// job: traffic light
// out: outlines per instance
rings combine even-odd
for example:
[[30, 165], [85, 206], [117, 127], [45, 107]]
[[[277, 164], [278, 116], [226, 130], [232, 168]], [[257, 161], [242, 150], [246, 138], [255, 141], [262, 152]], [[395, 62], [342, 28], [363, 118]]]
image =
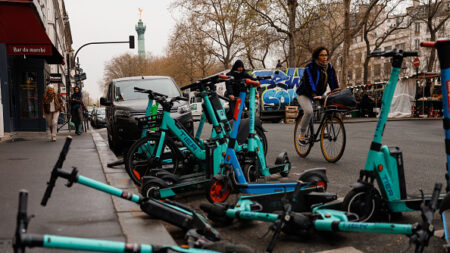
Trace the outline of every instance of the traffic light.
[[130, 49], [134, 49], [135, 48], [135, 44], [134, 37], [135, 36], [131, 35], [129, 37], [129, 47]]

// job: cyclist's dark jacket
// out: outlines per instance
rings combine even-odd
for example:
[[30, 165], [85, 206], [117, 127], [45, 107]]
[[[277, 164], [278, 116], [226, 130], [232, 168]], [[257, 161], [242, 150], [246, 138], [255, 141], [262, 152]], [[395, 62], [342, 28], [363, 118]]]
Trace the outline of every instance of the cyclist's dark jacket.
[[315, 62], [311, 62], [306, 66], [304, 71], [303, 76], [297, 87], [296, 93], [299, 95], [303, 95], [308, 97], [312, 99], [315, 96], [322, 96], [326, 90], [328, 84], [331, 90], [333, 90], [339, 87], [337, 78], [336, 73], [332, 65], [328, 63], [327, 73], [327, 77], [328, 77], [326, 82], [324, 82], [325, 75], [320, 72], [319, 66]]
[[232, 95], [236, 97], [238, 97], [241, 90], [241, 89], [245, 88], [239, 81], [245, 78], [248, 78], [253, 79], [253, 78], [250, 74], [249, 75], [245, 69], [241, 72], [238, 72], [237, 69], [239, 67], [243, 67], [243, 62], [239, 60], [237, 60], [234, 64], [231, 70], [226, 75], [235, 77], [234, 78], [234, 80], [227, 81], [226, 84], [226, 96]]

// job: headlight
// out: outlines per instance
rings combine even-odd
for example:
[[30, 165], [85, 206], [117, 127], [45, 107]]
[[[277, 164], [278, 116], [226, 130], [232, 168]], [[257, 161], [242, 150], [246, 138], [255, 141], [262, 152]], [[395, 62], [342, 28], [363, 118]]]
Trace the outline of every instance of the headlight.
[[179, 107], [178, 108], [178, 113], [183, 114], [191, 111], [191, 110], [189, 106], [190, 105], [183, 105]]
[[130, 117], [131, 115], [132, 114], [128, 111], [120, 110], [116, 110], [115, 112], [115, 116], [118, 117]]

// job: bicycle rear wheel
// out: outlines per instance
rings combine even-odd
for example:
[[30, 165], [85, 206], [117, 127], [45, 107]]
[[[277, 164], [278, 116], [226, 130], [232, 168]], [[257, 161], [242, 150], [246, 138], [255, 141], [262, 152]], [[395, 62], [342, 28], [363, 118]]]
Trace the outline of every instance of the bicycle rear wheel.
[[136, 185], [141, 186], [142, 182], [141, 181], [143, 176], [151, 175], [152, 171], [164, 169], [172, 173], [175, 173], [181, 162], [177, 156], [176, 153], [177, 146], [170, 139], [166, 139], [163, 148], [163, 152], [158, 160], [155, 156], [155, 147], [159, 140], [159, 136], [147, 136], [136, 141], [129, 149], [125, 156], [125, 170]]
[[301, 157], [305, 158], [309, 153], [313, 145], [314, 141], [314, 136], [312, 124], [313, 124], [312, 121], [309, 123], [306, 131], [305, 138], [306, 143], [305, 144], [301, 144], [298, 139], [300, 135], [300, 123], [303, 116], [303, 115], [299, 117], [298, 117], [296, 121], [294, 132], [294, 144], [297, 154]]
[[324, 157], [328, 162], [333, 163], [337, 162], [342, 156], [344, 152], [346, 143], [346, 135], [344, 125], [341, 119], [335, 116], [332, 116], [325, 120], [321, 130], [320, 136], [320, 140], [322, 153]]

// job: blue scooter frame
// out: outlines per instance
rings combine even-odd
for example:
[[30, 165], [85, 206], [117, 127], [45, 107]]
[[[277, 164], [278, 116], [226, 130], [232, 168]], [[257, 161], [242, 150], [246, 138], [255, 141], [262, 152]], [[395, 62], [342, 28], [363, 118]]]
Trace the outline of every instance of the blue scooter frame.
[[[293, 192], [297, 184], [296, 182], [290, 183], [278, 183], [256, 184], [249, 184], [244, 175], [234, 149], [238, 130], [247, 93], [246, 89], [241, 91], [236, 105], [235, 118], [235, 123], [229, 139], [228, 147], [225, 156], [225, 171], [227, 174], [216, 175], [207, 189], [206, 196], [211, 203], [219, 202], [223, 202], [227, 199], [231, 192], [231, 190], [234, 186], [238, 191], [247, 194], [276, 193], [283, 192]], [[325, 174], [325, 169], [313, 169], [308, 172], [303, 174], [300, 178], [305, 178], [311, 174], [316, 173], [323, 176], [323, 180], [327, 181]], [[244, 84], [248, 87], [255, 86], [253, 87], [259, 86], [260, 82], [246, 79]], [[314, 181], [304, 187], [309, 187], [319, 183]], [[234, 178], [236, 178], [236, 183]]]
[[445, 149], [447, 162], [446, 165], [447, 172], [445, 177], [447, 183], [446, 190], [447, 194], [440, 204], [440, 212], [443, 220], [444, 236], [446, 243], [444, 247], [447, 251], [450, 247], [450, 184], [450, 179], [449, 175], [450, 167], [450, 109], [449, 105], [450, 91], [450, 38], [443, 38], [438, 40], [435, 42], [422, 42], [419, 44], [423, 47], [433, 48], [437, 49], [440, 64], [441, 74], [441, 83], [443, 107], [443, 123], [445, 135]]

